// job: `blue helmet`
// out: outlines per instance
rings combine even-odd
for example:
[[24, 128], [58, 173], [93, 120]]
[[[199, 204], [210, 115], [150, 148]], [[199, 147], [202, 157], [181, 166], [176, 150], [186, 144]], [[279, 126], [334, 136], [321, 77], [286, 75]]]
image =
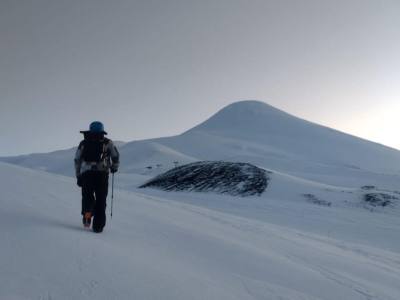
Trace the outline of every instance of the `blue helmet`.
[[100, 133], [107, 134], [104, 129], [104, 125], [100, 122], [99, 121], [95, 121], [91, 123], [89, 127], [89, 131], [93, 133]]

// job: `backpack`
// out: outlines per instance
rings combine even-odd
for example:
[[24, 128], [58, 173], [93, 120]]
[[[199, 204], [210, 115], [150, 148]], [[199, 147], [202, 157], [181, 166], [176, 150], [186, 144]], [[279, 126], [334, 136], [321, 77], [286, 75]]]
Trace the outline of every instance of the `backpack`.
[[83, 161], [88, 162], [100, 162], [106, 160], [107, 156], [107, 152], [106, 152], [108, 141], [107, 139], [98, 140], [86, 139], [82, 142], [82, 152], [81, 156]]

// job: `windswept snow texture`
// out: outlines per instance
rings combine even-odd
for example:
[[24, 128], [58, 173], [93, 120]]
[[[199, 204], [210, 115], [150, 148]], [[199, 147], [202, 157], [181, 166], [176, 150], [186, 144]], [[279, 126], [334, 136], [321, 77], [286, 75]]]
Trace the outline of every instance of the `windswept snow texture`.
[[169, 191], [185, 191], [208, 192], [213, 192], [221, 194], [227, 194], [235, 196], [239, 195], [244, 196], [261, 195], [265, 190], [268, 184], [269, 178], [266, 171], [248, 163], [219, 162], [205, 161], [203, 162], [198, 162], [178, 167], [158, 176], [141, 186], [141, 188], [151, 187]]

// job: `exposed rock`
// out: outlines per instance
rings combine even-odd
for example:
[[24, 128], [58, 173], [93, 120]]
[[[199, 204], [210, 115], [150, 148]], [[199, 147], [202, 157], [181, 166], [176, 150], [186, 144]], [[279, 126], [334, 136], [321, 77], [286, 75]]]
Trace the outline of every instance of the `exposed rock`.
[[364, 195], [364, 200], [369, 206], [378, 207], [385, 207], [389, 205], [393, 204], [394, 200], [398, 200], [398, 198], [392, 195], [383, 193], [369, 193]]
[[303, 195], [307, 200], [308, 202], [319, 205], [326, 206], [330, 207], [332, 204], [331, 202], [324, 200], [320, 199], [313, 194], [303, 194]]
[[260, 195], [264, 192], [268, 185], [270, 172], [247, 163], [243, 163], [216, 161], [201, 161], [177, 167], [157, 176], [141, 186], [140, 188], [152, 187], [161, 189], [167, 191], [185, 191], [208, 192], [213, 192], [221, 194], [227, 194], [237, 196], [245, 196]]
[[376, 187], [372, 185], [364, 185], [366, 186], [362, 186], [361, 189], [366, 190], [372, 190], [376, 189]]

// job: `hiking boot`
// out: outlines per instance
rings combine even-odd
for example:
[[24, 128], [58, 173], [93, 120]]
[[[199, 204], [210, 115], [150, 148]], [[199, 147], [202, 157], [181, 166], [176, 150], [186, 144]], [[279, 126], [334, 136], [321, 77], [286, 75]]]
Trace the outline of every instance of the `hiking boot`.
[[91, 223], [92, 213], [90, 212], [86, 212], [83, 217], [83, 223], [84, 227], [90, 227]]
[[93, 228], [93, 232], [97, 233], [101, 233], [103, 230], [103, 228]]

